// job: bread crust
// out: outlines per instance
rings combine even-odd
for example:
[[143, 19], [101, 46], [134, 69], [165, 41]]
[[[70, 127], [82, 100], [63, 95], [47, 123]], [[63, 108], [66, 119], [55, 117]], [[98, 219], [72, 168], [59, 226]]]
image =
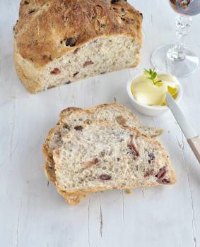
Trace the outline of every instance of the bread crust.
[[40, 81], [39, 73], [34, 66], [34, 64], [33, 64], [27, 60], [23, 59], [18, 52], [14, 52], [14, 59], [15, 69], [17, 74], [21, 81], [28, 91], [32, 93], [36, 93], [40, 91], [43, 86], [43, 84], [41, 80]]

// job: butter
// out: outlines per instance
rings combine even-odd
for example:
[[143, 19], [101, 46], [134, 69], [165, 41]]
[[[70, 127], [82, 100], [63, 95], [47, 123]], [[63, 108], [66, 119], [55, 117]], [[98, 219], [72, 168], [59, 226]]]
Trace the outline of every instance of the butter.
[[177, 79], [172, 76], [167, 74], [158, 74], [156, 78], [157, 78], [157, 81], [155, 85], [152, 80], [148, 78], [145, 74], [143, 74], [135, 79], [132, 83], [131, 86], [131, 91], [137, 102], [143, 105], [146, 105], [151, 106], [155, 105], [159, 106], [166, 105], [166, 93], [168, 92], [172, 95], [173, 99], [177, 97], [178, 89], [178, 85], [176, 80]]

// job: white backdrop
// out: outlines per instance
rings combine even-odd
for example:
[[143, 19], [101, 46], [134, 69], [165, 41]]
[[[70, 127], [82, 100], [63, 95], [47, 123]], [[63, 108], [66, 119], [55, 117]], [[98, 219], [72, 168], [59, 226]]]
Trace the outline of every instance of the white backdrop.
[[[43, 172], [43, 159], [41, 149], [42, 144], [48, 131], [57, 121], [59, 112], [65, 107], [72, 106], [86, 107], [91, 105], [113, 101], [114, 96], [120, 102], [130, 107], [126, 93], [125, 86], [128, 79], [150, 65], [150, 54], [157, 46], [174, 41], [175, 37], [175, 14], [169, 6], [168, 1], [152, 0], [139, 0], [131, 1], [144, 15], [143, 29], [144, 33], [144, 41], [141, 64], [137, 69], [122, 71], [100, 76], [57, 88], [35, 95], [29, 94], [20, 83], [15, 73], [12, 60], [12, 28], [17, 18], [19, 1], [11, 0], [0, 0], [0, 246], [5, 247], [93, 247], [122, 247], [148, 247], [196, 247], [200, 246], [200, 167], [190, 150], [172, 115], [168, 113], [158, 118], [139, 117], [147, 124], [164, 128], [165, 132], [161, 138], [169, 152], [177, 173], [177, 185], [170, 187], [166, 186], [144, 190], [137, 189], [131, 195], [118, 191], [99, 193], [86, 198], [80, 205], [73, 207], [68, 206], [56, 192], [52, 185], [48, 184]], [[184, 89], [184, 96], [180, 105], [193, 126], [200, 134], [200, 69], [187, 79], [180, 79]], [[187, 43], [200, 55], [200, 16], [196, 16], [194, 21], [190, 36], [187, 39]]]

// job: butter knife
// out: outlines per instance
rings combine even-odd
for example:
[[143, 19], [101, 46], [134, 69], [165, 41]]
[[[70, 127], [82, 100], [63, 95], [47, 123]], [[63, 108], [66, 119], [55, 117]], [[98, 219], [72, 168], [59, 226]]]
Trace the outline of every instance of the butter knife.
[[187, 141], [196, 157], [200, 164], [200, 136], [198, 136], [189, 123], [186, 119], [179, 107], [176, 103], [175, 101], [169, 93], [167, 93], [166, 97], [166, 101], [168, 106], [177, 122], [181, 129], [183, 133], [187, 140]]

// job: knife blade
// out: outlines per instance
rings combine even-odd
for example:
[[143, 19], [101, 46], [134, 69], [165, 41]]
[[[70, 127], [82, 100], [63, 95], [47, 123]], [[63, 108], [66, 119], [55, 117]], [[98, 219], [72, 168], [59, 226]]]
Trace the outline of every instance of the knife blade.
[[175, 118], [182, 131], [186, 138], [186, 139], [190, 139], [196, 136], [198, 136], [197, 135], [189, 123], [186, 119], [182, 112], [178, 106], [175, 101], [169, 93], [167, 93], [166, 98], [167, 104]]
[[169, 93], [167, 93], [166, 98], [167, 105], [171, 111], [178, 124], [179, 125], [191, 148], [199, 162], [200, 164], [200, 136], [198, 136], [187, 120], [179, 107], [176, 103], [175, 101]]

